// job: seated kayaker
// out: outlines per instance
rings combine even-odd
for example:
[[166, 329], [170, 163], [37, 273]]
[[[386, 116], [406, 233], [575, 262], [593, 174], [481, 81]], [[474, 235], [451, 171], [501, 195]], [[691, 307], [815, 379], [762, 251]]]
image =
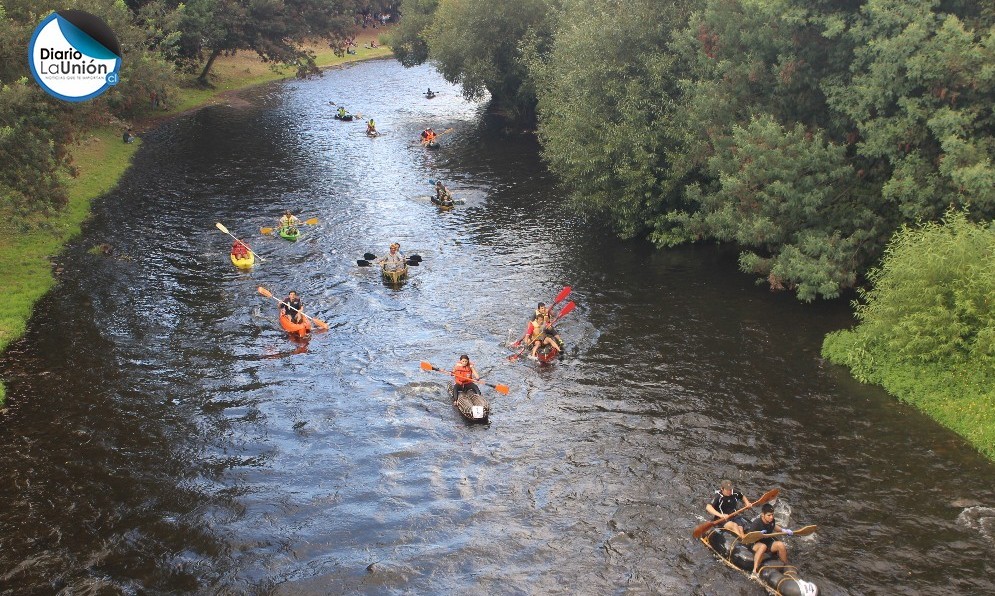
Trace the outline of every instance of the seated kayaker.
[[445, 185], [440, 181], [436, 181], [435, 188], [436, 196], [436, 200], [439, 204], [446, 205], [453, 205], [453, 196]]
[[[713, 520], [721, 518], [731, 514], [744, 507], [748, 507], [752, 504], [742, 493], [733, 490], [732, 480], [724, 479], [720, 485], [720, 489], [716, 490], [711, 501], [705, 508], [707, 512], [713, 516]], [[749, 522], [741, 515], [737, 515], [724, 523], [723, 528], [735, 534], [741, 538], [744, 536], [744, 528]]]
[[552, 326], [552, 318], [544, 302], [538, 303], [535, 315], [541, 317], [545, 325], [545, 333], [549, 336], [553, 338], [561, 350], [562, 350], [564, 343], [556, 330]]
[[526, 333], [528, 343], [531, 347], [530, 359], [538, 359], [537, 353], [540, 348], [545, 345], [553, 349], [559, 349], [557, 342], [546, 333], [546, 326], [544, 318], [537, 314], [529, 324]]
[[291, 211], [287, 210], [280, 220], [279, 227], [282, 230], [288, 231], [293, 234], [297, 231], [297, 227], [300, 223], [300, 221], [297, 217], [293, 215]]
[[394, 271], [405, 268], [406, 264], [406, 259], [402, 253], [399, 250], [400, 244], [395, 242], [389, 246], [389, 253], [385, 256], [378, 259], [375, 262], [382, 265], [385, 270]]
[[427, 128], [422, 134], [422, 144], [426, 146], [432, 144], [435, 140], [437, 135], [432, 128]]
[[340, 106], [337, 112], [337, 116], [340, 118], [344, 118], [348, 115], [344, 107]]
[[376, 136], [378, 133], [373, 119], [371, 117], [367, 123], [366, 134], [372, 136]]
[[232, 246], [231, 251], [231, 255], [238, 259], [244, 259], [248, 257], [249, 251], [248, 247], [240, 240], [236, 240]]
[[296, 291], [290, 291], [287, 298], [281, 303], [280, 308], [281, 313], [287, 316], [293, 323], [298, 324], [303, 321], [303, 305], [301, 300]]
[[479, 380], [479, 375], [470, 360], [466, 354], [460, 356], [459, 361], [453, 370], [454, 382], [454, 396], [460, 392], [471, 392], [480, 395], [481, 393], [479, 387], [472, 381]]
[[[788, 559], [786, 546], [784, 542], [773, 537], [760, 539], [752, 547], [754, 554], [753, 576], [757, 578], [759, 568], [766, 552], [774, 553], [778, 556], [782, 564], [786, 564]], [[776, 532], [783, 532], [788, 535], [793, 535], [792, 530], [776, 525], [774, 517], [774, 508], [771, 504], [767, 503], [762, 506], [760, 515], [746, 526], [746, 532], [753, 532], [758, 531], [768, 534]]]

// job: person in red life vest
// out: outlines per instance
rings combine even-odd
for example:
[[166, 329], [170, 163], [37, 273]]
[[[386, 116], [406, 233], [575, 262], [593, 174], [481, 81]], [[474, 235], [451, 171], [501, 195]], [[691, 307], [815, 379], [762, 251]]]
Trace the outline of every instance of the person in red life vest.
[[248, 257], [249, 251], [248, 247], [240, 240], [236, 240], [232, 246], [231, 251], [231, 255], [238, 259], [244, 259]]
[[543, 345], [547, 345], [554, 349], [559, 349], [557, 342], [547, 334], [547, 326], [546, 321], [543, 316], [537, 313], [527, 328], [526, 333], [531, 350], [530, 358], [534, 360], [538, 360], [537, 352]]
[[469, 356], [464, 354], [459, 357], [459, 361], [453, 369], [454, 383], [454, 397], [460, 392], [472, 392], [481, 395], [479, 387], [472, 381], [478, 380], [480, 378], [475, 367], [470, 361]]

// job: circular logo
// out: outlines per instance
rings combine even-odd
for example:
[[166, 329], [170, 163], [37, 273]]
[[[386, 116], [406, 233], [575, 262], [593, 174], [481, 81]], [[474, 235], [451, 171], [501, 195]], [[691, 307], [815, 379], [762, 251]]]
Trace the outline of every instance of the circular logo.
[[77, 10], [62, 10], [49, 15], [36, 28], [29, 46], [29, 63], [33, 77], [47, 93], [62, 100], [78, 102], [96, 97], [118, 82], [121, 63], [121, 49], [117, 39], [110, 27], [98, 17], [86, 12]]

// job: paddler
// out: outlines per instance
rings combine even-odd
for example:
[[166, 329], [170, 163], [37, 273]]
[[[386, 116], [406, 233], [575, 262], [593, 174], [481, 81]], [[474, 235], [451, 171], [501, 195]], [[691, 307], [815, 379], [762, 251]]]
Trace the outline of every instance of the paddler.
[[236, 240], [233, 244], [231, 250], [231, 255], [238, 259], [244, 259], [248, 257], [249, 251], [248, 247], [240, 240]]
[[542, 315], [536, 314], [526, 330], [526, 334], [528, 343], [532, 348], [529, 358], [536, 360], [538, 359], [537, 352], [543, 345], [547, 345], [552, 349], [560, 349], [555, 340], [546, 334], [546, 323]]
[[382, 264], [385, 270], [390, 271], [396, 271], [405, 268], [406, 264], [406, 259], [403, 254], [399, 251], [400, 244], [396, 242], [390, 244], [388, 254], [374, 261], [375, 263]]
[[338, 118], [343, 119], [348, 115], [345, 108], [343, 106], [339, 106], [337, 113]]
[[436, 197], [438, 204], [449, 206], [453, 204], [453, 198], [451, 193], [445, 185], [440, 181], [436, 181], [435, 187]]
[[297, 217], [293, 215], [291, 211], [287, 210], [280, 220], [279, 227], [282, 230], [287, 230], [293, 233], [297, 231], [297, 227], [300, 223], [300, 221]]
[[[752, 505], [751, 501], [740, 492], [733, 490], [733, 484], [731, 480], [725, 479], [720, 482], [720, 489], [716, 490], [711, 501], [705, 508], [707, 512], [713, 516], [713, 520], [721, 518], [733, 513], [738, 510]], [[744, 528], [749, 522], [742, 515], [738, 515], [726, 521], [722, 527], [741, 538], [745, 535]]]
[[[783, 541], [772, 538], [762, 538], [753, 545], [754, 559], [753, 571], [751, 577], [759, 579], [759, 568], [764, 555], [768, 551], [777, 555], [782, 564], [787, 564], [788, 560], [786, 545]], [[765, 534], [777, 532], [782, 532], [790, 536], [794, 531], [777, 525], [774, 518], [774, 508], [770, 503], [766, 503], [762, 506], [760, 515], [746, 526], [747, 532], [759, 531]]]
[[556, 330], [552, 326], [552, 318], [545, 303], [542, 302], [538, 303], [535, 315], [540, 316], [545, 324], [545, 333], [553, 338], [558, 345], [559, 349], [563, 350], [564, 343]]
[[290, 291], [287, 298], [281, 303], [280, 308], [281, 314], [285, 314], [293, 323], [298, 324], [302, 322], [303, 318], [303, 304], [297, 292], [295, 291]]
[[481, 391], [474, 381], [480, 378], [474, 365], [471, 363], [468, 355], [464, 354], [459, 357], [459, 362], [453, 367], [454, 385], [454, 398], [460, 392], [471, 392], [480, 395]]
[[377, 130], [373, 119], [371, 117], [367, 122], [366, 134], [369, 136], [376, 136], [379, 134]]

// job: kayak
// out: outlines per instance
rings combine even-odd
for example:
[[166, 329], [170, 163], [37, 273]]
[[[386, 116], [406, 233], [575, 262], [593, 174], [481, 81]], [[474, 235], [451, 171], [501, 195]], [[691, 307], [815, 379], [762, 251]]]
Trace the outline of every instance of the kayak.
[[443, 210], [448, 210], [453, 208], [455, 204], [452, 200], [440, 200], [434, 196], [430, 197], [431, 202]]
[[440, 145], [438, 141], [433, 141], [426, 143], [422, 143], [425, 148], [434, 150], [440, 148]]
[[245, 258], [239, 258], [234, 253], [230, 254], [230, 259], [233, 265], [237, 268], [247, 270], [252, 268], [254, 264], [254, 256], [251, 252], [246, 254]]
[[456, 392], [455, 387], [453, 383], [448, 383], [448, 394], [454, 401], [454, 406], [467, 421], [473, 423], [489, 424], [489, 413], [490, 409], [489, 402], [479, 394], [469, 391], [465, 391]]
[[293, 323], [287, 315], [281, 312], [280, 317], [280, 323], [282, 328], [293, 336], [302, 337], [306, 336], [310, 332], [311, 326], [310, 322], [307, 318], [303, 318], [301, 323]]
[[402, 269], [388, 270], [385, 265], [381, 270], [384, 281], [393, 284], [399, 284], [407, 277], [407, 268], [406, 264]]
[[297, 228], [279, 228], [278, 233], [280, 237], [286, 240], [291, 241], [297, 241], [301, 231]]
[[354, 117], [352, 114], [347, 114], [344, 116], [340, 116], [337, 112], [334, 116], [334, 118], [339, 120], [346, 121], [352, 121]]
[[427, 93], [423, 95], [428, 99], [431, 99], [435, 97], [437, 95], [436, 93], [432, 93], [430, 94]]
[[[754, 579], [774, 596], [818, 596], [819, 590], [815, 584], [800, 578], [795, 566], [781, 563], [777, 556], [767, 552], [759, 570], [759, 578]], [[754, 554], [751, 548], [741, 543], [735, 534], [723, 529], [714, 529], [701, 537], [700, 541], [728, 566], [742, 572], [749, 578], [753, 568]]]
[[543, 345], [537, 350], [536, 355], [539, 362], [545, 364], [552, 362], [560, 353], [561, 349], [555, 348], [547, 345]]

